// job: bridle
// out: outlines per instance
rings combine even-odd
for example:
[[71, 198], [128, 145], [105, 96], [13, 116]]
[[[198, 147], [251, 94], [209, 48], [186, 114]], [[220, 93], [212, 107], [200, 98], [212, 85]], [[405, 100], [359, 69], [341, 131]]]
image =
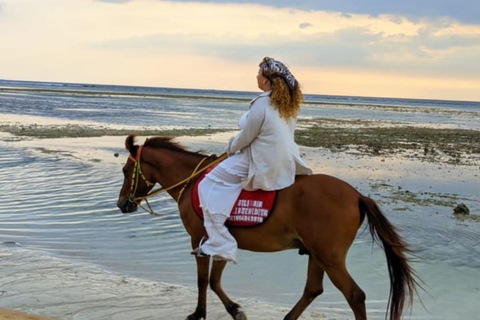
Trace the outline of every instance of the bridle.
[[139, 179], [139, 175], [148, 187], [154, 186], [156, 184], [151, 182], [146, 178], [141, 169], [140, 158], [141, 154], [143, 150], [143, 145], [137, 149], [136, 157], [133, 157], [130, 153], [129, 159], [134, 162], [134, 167], [132, 173], [130, 184], [130, 191], [128, 201], [129, 203], [136, 204], [146, 211], [152, 214], [154, 213], [147, 199], [145, 199], [148, 206], [149, 210], [145, 209], [144, 207], [140, 205], [141, 198], [135, 196], [138, 187]]
[[[183, 184], [183, 186], [178, 195], [176, 201], [178, 203], [184, 191], [192, 179], [207, 169], [218, 164], [226, 158], [228, 154], [224, 153], [217, 158], [200, 169], [199, 169], [206, 159], [211, 158], [207, 156], [201, 159], [193, 171], [190, 176], [171, 186], [166, 188], [162, 187], [147, 194], [148, 195], [136, 197], [135, 195], [138, 187], [139, 177], [141, 177], [145, 184], [149, 187], [153, 187], [155, 183], [148, 180], [141, 170], [141, 155], [144, 145], [138, 147], [135, 159], [130, 153], [129, 159], [134, 162], [134, 168], [132, 172], [130, 186], [130, 194], [128, 198], [128, 202], [137, 205], [150, 214], [155, 214], [149, 203], [147, 198], [157, 194], [171, 190]], [[144, 199], [149, 209], [144, 208], [140, 203]]]

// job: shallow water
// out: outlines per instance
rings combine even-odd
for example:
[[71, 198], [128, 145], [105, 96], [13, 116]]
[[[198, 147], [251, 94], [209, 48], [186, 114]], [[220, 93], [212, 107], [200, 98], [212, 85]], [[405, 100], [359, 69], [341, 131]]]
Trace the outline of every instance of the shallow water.
[[[122, 182], [120, 158], [118, 163], [97, 162], [92, 163], [55, 153], [44, 153], [28, 148], [18, 148], [9, 143], [1, 146], [0, 175], [5, 182], [0, 185], [0, 203], [6, 204], [0, 210], [0, 242], [10, 244], [10, 249], [34, 249], [45, 254], [98, 266], [102, 269], [145, 280], [171, 283], [193, 287], [196, 282], [194, 261], [190, 255], [189, 239], [179, 219], [175, 203], [170, 197], [162, 195], [153, 201], [154, 209], [162, 216], [153, 216], [146, 213], [122, 214], [115, 206], [117, 195]], [[384, 209], [393, 223], [404, 229], [403, 236], [419, 250], [422, 260], [414, 265], [432, 297], [420, 292], [428, 313], [416, 302], [411, 319], [453, 319], [461, 312], [466, 315], [473, 315], [472, 299], [480, 293], [480, 223], [460, 222], [450, 218], [447, 208], [413, 206], [412, 211], [391, 213], [391, 209], [400, 204], [388, 200], [389, 192], [372, 188], [379, 181], [375, 178], [366, 179], [362, 175], [351, 177], [350, 182], [364, 192], [386, 202]], [[224, 287], [235, 297], [245, 297], [285, 307], [292, 306], [300, 296], [304, 285], [307, 259], [293, 251], [270, 254], [263, 254], [240, 251], [238, 265], [227, 267], [224, 278]], [[358, 236], [348, 255], [348, 264], [351, 274], [368, 295], [367, 308], [371, 319], [383, 319], [388, 295], [388, 277], [382, 250], [371, 243], [368, 231], [363, 231]], [[425, 184], [417, 175], [410, 180], [388, 177], [388, 161], [381, 176], [392, 185], [398, 183], [412, 191], [425, 189], [428, 184], [438, 185], [440, 189], [471, 190], [463, 194], [472, 210], [480, 211], [479, 194], [468, 187], [476, 181], [466, 177], [463, 181], [448, 185], [440, 179]], [[325, 292], [309, 310], [330, 316], [350, 317], [349, 309], [340, 293], [327, 281]], [[336, 164], [335, 154], [329, 159], [324, 155], [323, 164]], [[348, 171], [338, 169], [329, 173], [339, 176], [348, 175]], [[455, 293], [455, 299], [447, 299], [446, 289]], [[356, 163], [360, 166], [364, 160], [357, 158]], [[365, 167], [364, 172], [375, 172]], [[313, 157], [306, 148], [307, 157]], [[427, 175], [429, 166], [422, 171]], [[349, 161], [345, 155], [342, 161]], [[449, 281], [439, 281], [446, 277]]]
[[[2, 306], [19, 308], [26, 311], [48, 309], [51, 315], [74, 319], [152, 319], [155, 314], [160, 319], [182, 318], [193, 311], [196, 279], [194, 260], [190, 254], [190, 241], [179, 219], [175, 202], [166, 195], [157, 196], [152, 203], [159, 216], [140, 213], [124, 215], [115, 206], [122, 179], [121, 168], [126, 158], [122, 138], [113, 145], [96, 146], [100, 138], [76, 139], [17, 140], [9, 136], [0, 136], [0, 244], [0, 254], [6, 258], [0, 260]], [[302, 148], [305, 161], [319, 172], [331, 174], [347, 181], [364, 193], [378, 200], [389, 219], [403, 230], [402, 234], [419, 252], [420, 259], [414, 266], [430, 294], [419, 292], [427, 311], [416, 301], [410, 318], [434, 320], [453, 319], [473, 319], [477, 316], [476, 303], [480, 294], [480, 222], [460, 221], [452, 218], [452, 203], [465, 202], [473, 213], [480, 214], [480, 178], [476, 167], [425, 163], [391, 157], [386, 159]], [[63, 95], [59, 94], [0, 94], [0, 113], [12, 115], [35, 115], [46, 121], [60, 119], [69, 123], [90, 122], [103, 125], [139, 126], [170, 126], [235, 128], [238, 117], [245, 109], [245, 101], [157, 97], [153, 98]], [[223, 283], [226, 291], [244, 304], [251, 319], [279, 319], [297, 301], [303, 289], [306, 273], [306, 258], [293, 251], [265, 254], [240, 251], [238, 265], [231, 265], [226, 269]], [[367, 100], [356, 101], [359, 105], [335, 104], [324, 107], [306, 105], [301, 116], [384, 120], [479, 129], [480, 111], [468, 104], [466, 109], [443, 102], [434, 107], [428, 104], [412, 107], [413, 103], [398, 101], [387, 106], [366, 105]], [[383, 251], [371, 242], [367, 230], [359, 233], [347, 259], [350, 273], [366, 293], [369, 319], [384, 319], [388, 293], [388, 278]], [[325, 293], [313, 303], [304, 319], [319, 319], [319, 313], [335, 319], [352, 319], [350, 310], [341, 294], [326, 280]], [[60, 297], [41, 279], [53, 277], [42, 270], [50, 270], [65, 283], [65, 297]], [[206, 138], [200, 142], [191, 142], [192, 149], [203, 149], [207, 152], [221, 153], [224, 143]], [[155, 288], [154, 283], [164, 283], [188, 287], [172, 287], [170, 300], [163, 296], [156, 306], [155, 296], [164, 295], [168, 287]], [[213, 297], [214, 319], [224, 319], [225, 313]], [[97, 300], [78, 297], [78, 289], [107, 298]], [[406, 191], [416, 195], [417, 201], [409, 202]], [[37, 263], [43, 267], [39, 272], [27, 266]], [[128, 301], [124, 309], [117, 306], [122, 298]], [[43, 287], [46, 298], [39, 299]], [[120, 153], [120, 158], [113, 158], [113, 153]], [[139, 310], [148, 310], [147, 316]], [[190, 303], [181, 304], [182, 298]]]
[[[0, 81], [0, 89], [11, 87], [25, 87], [33, 91], [3, 92], [0, 96], [0, 114], [13, 114], [50, 117], [74, 121], [83, 121], [105, 125], [124, 125], [158, 127], [175, 125], [190, 128], [237, 128], [238, 119], [248, 108], [248, 101], [259, 93], [205, 90], [86, 85], [16, 82]], [[437, 100], [395, 99], [360, 97], [306, 95], [303, 107], [298, 118], [352, 119], [375, 120], [383, 122], [400, 122], [404, 124], [432, 124], [438, 127], [459, 128], [480, 130], [480, 102], [445, 101]], [[38, 91], [46, 88], [60, 90], [77, 90], [70, 94], [65, 94], [60, 91], [47, 93]], [[95, 91], [107, 92], [101, 95], [92, 95]], [[116, 94], [109, 96], [108, 92]]]

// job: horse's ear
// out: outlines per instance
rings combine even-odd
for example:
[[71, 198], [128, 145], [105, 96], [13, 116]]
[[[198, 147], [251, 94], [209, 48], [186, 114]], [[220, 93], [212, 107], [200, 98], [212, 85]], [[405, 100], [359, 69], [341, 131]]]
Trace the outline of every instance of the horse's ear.
[[126, 150], [130, 152], [130, 154], [134, 157], [136, 157], [136, 155], [138, 147], [139, 146], [135, 145], [136, 136], [135, 134], [131, 134], [126, 138], [125, 142], [125, 146]]

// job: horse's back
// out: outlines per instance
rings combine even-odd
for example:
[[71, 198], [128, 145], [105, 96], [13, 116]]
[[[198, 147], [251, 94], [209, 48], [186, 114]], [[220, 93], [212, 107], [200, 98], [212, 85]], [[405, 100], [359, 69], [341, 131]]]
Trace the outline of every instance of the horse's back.
[[294, 192], [298, 194], [304, 195], [304, 194], [322, 201], [326, 203], [331, 202], [340, 202], [338, 203], [347, 205], [353, 201], [357, 206], [358, 200], [361, 195], [355, 188], [346, 182], [338, 178], [324, 174], [314, 174], [312, 175], [302, 175], [296, 176], [295, 184], [292, 187]]
[[360, 193], [348, 183], [335, 177], [323, 174], [315, 174], [313, 175], [297, 176], [294, 185], [284, 190], [279, 197], [277, 205], [281, 206], [291, 204], [289, 212], [290, 217], [298, 232], [301, 237], [305, 238], [312, 234], [322, 237], [327, 241], [342, 235], [347, 242], [352, 242], [361, 223], [361, 216], [359, 206]]

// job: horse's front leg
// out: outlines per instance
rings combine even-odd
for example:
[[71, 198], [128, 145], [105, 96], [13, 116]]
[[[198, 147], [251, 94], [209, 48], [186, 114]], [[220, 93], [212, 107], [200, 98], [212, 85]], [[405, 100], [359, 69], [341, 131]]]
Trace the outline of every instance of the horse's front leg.
[[233, 319], [238, 320], [247, 320], [245, 313], [241, 310], [241, 306], [230, 299], [223, 290], [221, 284], [221, 280], [222, 274], [227, 262], [223, 260], [213, 260], [212, 267], [210, 277], [210, 285], [212, 289], [218, 296], [224, 305], [226, 309]]
[[195, 312], [187, 317], [187, 320], [197, 320], [206, 319], [207, 290], [209, 281], [209, 265], [210, 259], [205, 257], [196, 257], [197, 273], [198, 298], [197, 305]]

